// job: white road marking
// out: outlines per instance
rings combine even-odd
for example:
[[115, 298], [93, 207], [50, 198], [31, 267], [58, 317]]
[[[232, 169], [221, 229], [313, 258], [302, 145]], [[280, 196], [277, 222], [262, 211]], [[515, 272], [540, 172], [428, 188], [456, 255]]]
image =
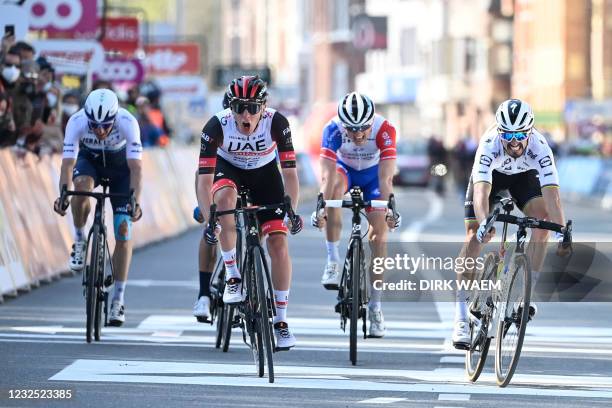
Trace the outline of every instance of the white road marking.
[[401, 398], [381, 397], [378, 397], [374, 398], [358, 401], [358, 403], [369, 404], [387, 404], [396, 402], [405, 401], [408, 399], [406, 398]]
[[423, 218], [413, 221], [401, 234], [401, 240], [404, 242], [417, 242], [422, 231], [427, 225], [439, 219], [442, 215], [444, 207], [444, 202], [437, 194], [428, 190], [423, 191], [426, 199], [430, 202], [427, 213]]
[[470, 395], [468, 394], [440, 394], [438, 398], [438, 400], [451, 401], [469, 401], [470, 399]]
[[[612, 399], [612, 383], [610, 377], [588, 377], [588, 385], [582, 381], [586, 378], [579, 376], [549, 376], [531, 375], [533, 381], [529, 385], [551, 385], [552, 389], [520, 387], [513, 379], [514, 387], [500, 388], [493, 384], [487, 385], [481, 382], [476, 386], [466, 383], [464, 378], [458, 383], [440, 383], [441, 377], [439, 371], [399, 370], [308, 366], [275, 365], [276, 382], [271, 384], [253, 375], [253, 365], [201, 363], [184, 363], [161, 361], [102, 360], [79, 359], [53, 376], [49, 380], [60, 381], [120, 382], [129, 383], [184, 384], [281, 388], [322, 389], [342, 389], [370, 391], [420, 392], [442, 394], [480, 394], [542, 396]], [[398, 379], [406, 379], [406, 383], [396, 381], [390, 382], [376, 382], [363, 379], [339, 379], [339, 377], [378, 377]], [[554, 385], [571, 385], [571, 389], [558, 388]], [[320, 378], [302, 378], [313, 374], [314, 372]], [[581, 384], [585, 389], [574, 389]]]
[[466, 359], [462, 356], [444, 356], [440, 358], [440, 363], [443, 364], [464, 364]]

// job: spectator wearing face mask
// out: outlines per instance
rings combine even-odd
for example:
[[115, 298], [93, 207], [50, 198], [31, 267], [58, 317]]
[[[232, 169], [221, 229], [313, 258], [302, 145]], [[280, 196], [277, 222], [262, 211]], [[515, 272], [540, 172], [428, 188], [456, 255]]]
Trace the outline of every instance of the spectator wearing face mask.
[[62, 99], [61, 110], [61, 125], [62, 133], [65, 133], [66, 126], [70, 117], [80, 109], [80, 100], [79, 95], [73, 92], [69, 92], [64, 95]]
[[20, 55], [22, 63], [23, 62], [28, 61], [32, 61], [34, 60], [35, 50], [30, 44], [24, 41], [17, 41], [14, 46], [18, 51]]
[[12, 46], [3, 57], [1, 66], [2, 68], [0, 78], [0, 92], [4, 92], [10, 95], [16, 87], [16, 85], [20, 76], [21, 59], [17, 50]]
[[0, 148], [10, 146], [14, 144], [16, 139], [15, 135], [16, 133], [16, 129], [12, 114], [10, 102], [8, 95], [6, 93], [0, 92]]

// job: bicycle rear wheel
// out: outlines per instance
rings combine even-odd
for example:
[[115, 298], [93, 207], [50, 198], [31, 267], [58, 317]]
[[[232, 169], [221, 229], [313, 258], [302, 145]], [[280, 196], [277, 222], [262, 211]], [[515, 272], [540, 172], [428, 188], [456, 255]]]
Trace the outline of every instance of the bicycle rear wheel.
[[211, 285], [212, 316], [211, 317], [216, 320], [216, 331], [215, 348], [220, 348], [223, 341], [223, 335], [225, 331], [225, 316], [226, 308], [222, 300], [224, 273], [223, 274], [224, 265], [222, 259], [218, 259], [215, 269], [212, 275]]
[[98, 261], [98, 273], [95, 282], [95, 302], [94, 335], [95, 341], [100, 341], [102, 312], [102, 306], [104, 303], [104, 295], [103, 291], [104, 283], [103, 281], [105, 272], [106, 260], [106, 239], [99, 239], [98, 243], [99, 247], [97, 263]]
[[254, 249], [254, 261], [257, 287], [258, 309], [258, 317], [260, 333], [262, 339], [268, 371], [268, 378], [270, 383], [274, 383], [274, 375], [273, 356], [274, 348], [272, 334], [272, 324], [271, 319], [273, 314], [269, 310], [269, 298], [265, 283], [266, 279], [264, 274], [265, 270], [262, 262], [266, 262], [262, 255], [260, 248]]
[[86, 298], [86, 339], [87, 343], [91, 343], [94, 332], [94, 322], [96, 318], [96, 299], [97, 295], [96, 290], [96, 284], [98, 277], [98, 258], [100, 234], [100, 230], [98, 225], [94, 225], [91, 237], [91, 247], [90, 260], [88, 265], [86, 268], [87, 277]]
[[[475, 382], [480, 375], [484, 367], [490, 345], [491, 339], [488, 334], [493, 313], [492, 292], [489, 290], [474, 290], [472, 296], [468, 312], [474, 316], [474, 319], [470, 318], [469, 323], [471, 342], [466, 354], [465, 365], [466, 372], [470, 381]], [[475, 281], [480, 282], [495, 279], [495, 275], [499, 261], [499, 256], [494, 252], [487, 254], [484, 260], [484, 266], [477, 276]]]
[[222, 351], [227, 352], [229, 348], [232, 330], [233, 328], [235, 312], [235, 305], [224, 305], [223, 310], [223, 317], [224, 321], [223, 325], [222, 344]]
[[351, 269], [350, 273], [351, 285], [351, 301], [350, 324], [350, 358], [352, 365], [356, 365], [357, 359], [357, 338], [358, 322], [360, 317], [359, 313], [360, 307], [360, 275], [361, 253], [361, 249], [359, 244], [357, 241], [353, 241], [351, 253]]
[[523, 253], [515, 256], [513, 262], [510, 266], [511, 270], [507, 271], [512, 275], [503, 278], [508, 285], [504, 292], [505, 296], [498, 314], [497, 340], [495, 366], [497, 383], [501, 388], [508, 385], [517, 367], [521, 352], [529, 316], [529, 309], [531, 290], [531, 271], [528, 259]]

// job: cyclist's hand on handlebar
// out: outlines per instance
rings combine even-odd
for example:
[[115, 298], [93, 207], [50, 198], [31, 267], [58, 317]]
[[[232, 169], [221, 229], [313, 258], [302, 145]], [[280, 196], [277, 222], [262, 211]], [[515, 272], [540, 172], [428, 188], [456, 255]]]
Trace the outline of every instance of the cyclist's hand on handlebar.
[[139, 203], [135, 202], [134, 203], [133, 207], [132, 204], [128, 202], [127, 209], [129, 215], [130, 215], [132, 222], [136, 222], [142, 218], [143, 213]]
[[396, 211], [395, 213], [390, 210], [389, 210], [386, 215], [385, 219], [388, 227], [392, 232], [396, 229], [401, 227], [402, 218], [400, 213]]
[[565, 234], [557, 232], [556, 234], [555, 232], [555, 240], [558, 242], [557, 247], [556, 254], [561, 257], [565, 257], [571, 255], [573, 251], [571, 242], [571, 238], [569, 242], [564, 242], [565, 236]]
[[286, 216], [285, 220], [285, 224], [287, 225], [289, 229], [291, 234], [294, 235], [300, 232], [303, 228], [303, 222], [302, 217], [295, 213], [293, 218]]
[[495, 235], [495, 227], [492, 227], [489, 232], [485, 234], [487, 224], [489, 220], [488, 221], [488, 218], [481, 222], [477, 231], [476, 236], [478, 242], [483, 243], [488, 243]]
[[204, 232], [204, 238], [207, 244], [211, 245], [215, 245], [219, 242], [217, 237], [221, 230], [221, 226], [217, 221], [214, 229], [210, 228], [210, 226], [207, 226]]
[[311, 215], [311, 225], [316, 228], [320, 229], [324, 228], [326, 224], [327, 216], [325, 215], [323, 210], [320, 210], [318, 214], [317, 211], [313, 211]]
[[59, 214], [59, 215], [64, 216], [69, 205], [69, 202], [67, 198], [64, 199], [63, 203], [61, 202], [62, 198], [63, 197], [59, 197], [55, 200], [54, 205], [54, 211]]

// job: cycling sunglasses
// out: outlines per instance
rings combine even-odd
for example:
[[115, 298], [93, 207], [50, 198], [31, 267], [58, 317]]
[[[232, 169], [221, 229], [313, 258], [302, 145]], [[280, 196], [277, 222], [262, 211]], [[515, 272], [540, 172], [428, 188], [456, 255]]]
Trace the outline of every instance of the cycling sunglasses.
[[254, 115], [260, 112], [263, 104], [251, 102], [246, 102], [236, 101], [230, 104], [233, 111], [238, 114], [242, 114], [245, 110], [249, 112], [249, 114]]
[[515, 139], [520, 142], [525, 140], [529, 137], [529, 132], [507, 132], [499, 131], [500, 137], [505, 141], [510, 142], [514, 139]]
[[110, 129], [113, 125], [115, 121], [106, 122], [102, 122], [100, 123], [92, 121], [88, 121], [89, 128], [92, 130], [101, 129], [106, 130]]
[[372, 125], [371, 124], [367, 125], [357, 126], [348, 126], [344, 124], [341, 125], [348, 131], [355, 133], [365, 131], [369, 129]]

